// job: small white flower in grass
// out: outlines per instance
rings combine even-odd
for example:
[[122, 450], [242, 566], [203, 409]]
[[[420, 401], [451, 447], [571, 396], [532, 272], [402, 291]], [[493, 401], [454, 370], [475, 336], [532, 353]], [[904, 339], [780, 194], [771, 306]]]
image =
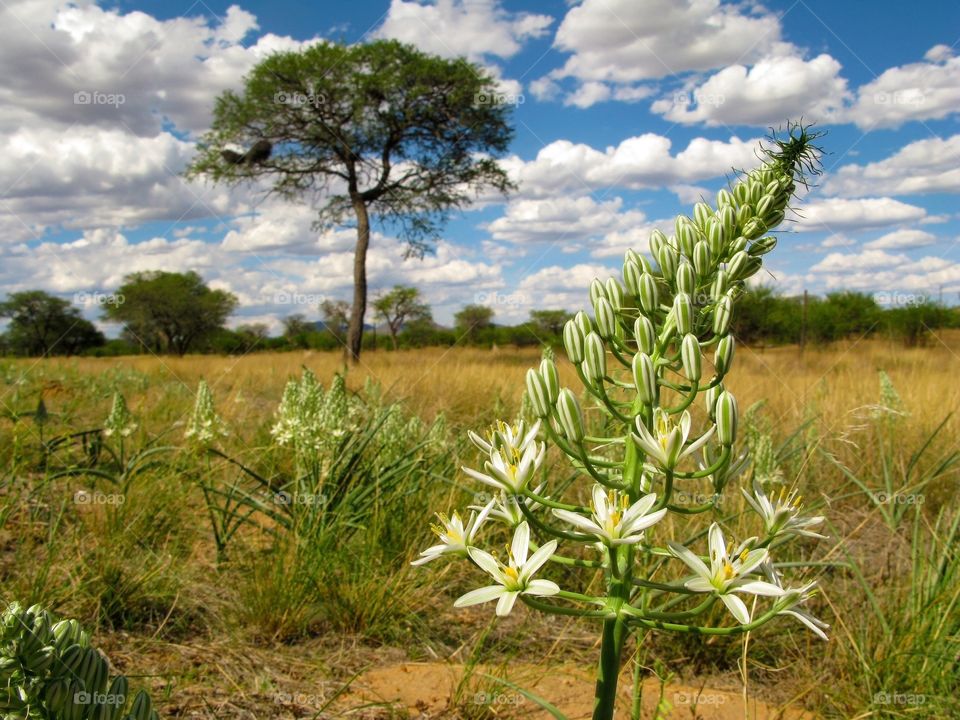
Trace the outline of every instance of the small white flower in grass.
[[741, 492], [751, 506], [763, 519], [767, 533], [771, 537], [782, 535], [798, 535], [823, 539], [825, 536], [808, 529], [822, 524], [824, 517], [820, 516], [805, 518], [799, 516], [802, 505], [802, 499], [795, 490], [788, 493], [784, 487], [774, 499], [769, 498], [764, 491], [761, 483], [755, 479], [753, 483], [753, 496], [741, 487]]
[[137, 429], [138, 425], [129, 411], [123, 395], [118, 392], [114, 394], [110, 413], [104, 424], [102, 432], [104, 436], [109, 437], [116, 435], [124, 438], [128, 437]]
[[656, 502], [656, 494], [647, 494], [631, 505], [628, 496], [615, 490], [608, 491], [599, 483], [594, 485], [592, 501], [592, 517], [588, 518], [575, 512], [559, 509], [553, 509], [554, 515], [568, 522], [577, 528], [599, 538], [603, 544], [610, 546], [637, 543], [642, 539], [644, 530], [659, 521], [667, 512], [666, 508], [650, 513], [651, 509]]
[[[797, 619], [824, 641], [829, 639], [825, 632], [830, 625], [816, 618], [804, 609], [798, 606], [817, 593], [817, 582], [812, 582], [799, 588], [788, 588], [784, 590], [784, 596], [777, 602], [783, 608], [778, 611], [777, 615], [788, 615]], [[764, 573], [772, 583], [779, 587], [783, 588], [780, 574], [768, 559], [760, 566]]]
[[[541, 504], [525, 496], [521, 498], [515, 495], [511, 495], [501, 490], [494, 502], [493, 508], [490, 512], [490, 517], [501, 521], [513, 528], [525, 521], [525, 516], [521, 508], [520, 503], [530, 512], [537, 510]], [[541, 494], [544, 486], [540, 485], [533, 492], [537, 495]], [[468, 509], [480, 511], [482, 506], [472, 506]]]
[[422, 565], [447, 554], [466, 556], [468, 550], [472, 545], [476, 534], [489, 515], [494, 505], [493, 500], [477, 512], [472, 512], [465, 526], [459, 514], [455, 511], [450, 518], [442, 514], [437, 514], [440, 523], [432, 525], [431, 529], [440, 539], [441, 543], [428, 548], [421, 553], [419, 558], [411, 563], [415, 566]]
[[535, 442], [536, 434], [539, 429], [539, 422], [534, 424], [529, 432], [523, 435], [523, 422], [514, 428], [499, 421], [497, 429], [490, 435], [490, 442], [485, 441], [474, 433], [470, 437], [476, 445], [489, 454], [489, 458], [484, 464], [486, 474], [463, 466], [463, 471], [472, 478], [496, 488], [504, 490], [511, 494], [519, 494], [542, 463], [546, 450], [545, 444]]
[[547, 562], [556, 549], [557, 541], [553, 540], [546, 543], [528, 557], [530, 535], [528, 523], [524, 522], [516, 528], [509, 551], [508, 562], [504, 564], [485, 551], [474, 548], [468, 548], [469, 557], [482, 569], [494, 579], [497, 584], [469, 592], [457, 599], [454, 604], [457, 608], [497, 600], [496, 615], [507, 616], [512, 609], [518, 596], [522, 594], [537, 596], [552, 596], [561, 591], [556, 583], [542, 579], [534, 579], [533, 575]]
[[717, 523], [713, 523], [710, 527], [708, 536], [710, 567], [686, 547], [672, 542], [668, 543], [671, 553], [686, 564], [695, 573], [695, 577], [685, 582], [685, 587], [695, 592], [716, 593], [740, 624], [750, 623], [749, 612], [744, 602], [733, 593], [744, 593], [766, 596], [782, 596], [786, 592], [778, 585], [749, 577], [768, 557], [768, 551], [764, 549], [748, 550], [747, 545], [749, 541], [742, 543], [732, 554], [728, 553], [722, 531]]
[[687, 410], [681, 414], [679, 421], [675, 422], [670, 418], [669, 414], [660, 408], [655, 408], [653, 419], [653, 432], [648, 430], [639, 415], [635, 424], [637, 433], [631, 434], [635, 442], [664, 469], [671, 470], [685, 457], [694, 453], [709, 440], [716, 428], [712, 427], [700, 437], [685, 447], [691, 428], [691, 417]]
[[209, 445], [228, 434], [224, 423], [215, 410], [211, 391], [205, 381], [201, 380], [199, 384], [193, 412], [185, 434], [185, 439], [197, 445]]

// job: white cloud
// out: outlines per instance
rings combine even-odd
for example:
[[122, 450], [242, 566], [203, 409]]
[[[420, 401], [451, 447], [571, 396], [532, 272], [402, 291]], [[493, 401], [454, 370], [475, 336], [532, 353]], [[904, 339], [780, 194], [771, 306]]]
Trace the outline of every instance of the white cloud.
[[821, 243], [822, 248], [846, 247], [858, 244], [855, 240], [839, 233], [835, 233], [824, 239]]
[[613, 268], [600, 264], [581, 263], [570, 267], [554, 266], [544, 267], [523, 279], [517, 289], [519, 296], [526, 299], [529, 309], [538, 308], [547, 308], [564, 309], [571, 312], [583, 309], [589, 305], [588, 289], [590, 282], [596, 277], [603, 279], [617, 272]]
[[912, 205], [887, 197], [852, 199], [834, 198], [809, 201], [799, 207], [800, 218], [792, 225], [794, 229], [800, 231], [813, 231], [824, 230], [831, 231], [876, 228], [910, 222], [922, 221], [927, 215], [926, 210], [918, 206]]
[[540, 150], [534, 160], [524, 161], [514, 156], [506, 159], [503, 164], [514, 180], [519, 182], [522, 197], [551, 197], [570, 192], [581, 193], [613, 187], [643, 189], [690, 183], [723, 176], [733, 169], [752, 166], [755, 162], [758, 139], [743, 141], [736, 137], [723, 141], [695, 138], [680, 152], [671, 155], [672, 142], [669, 138], [652, 133], [628, 138], [615, 147], [608, 147], [602, 151], [585, 144], [562, 140], [555, 141]]
[[938, 45], [926, 53], [926, 62], [918, 62], [888, 69], [875, 79], [859, 88], [857, 101], [847, 114], [848, 119], [864, 129], [888, 127], [897, 127], [909, 121], [941, 119], [960, 111], [960, 57], [954, 56], [944, 45]]
[[548, 15], [529, 13], [515, 13], [506, 11], [498, 0], [438, 0], [428, 4], [417, 0], [392, 0], [385, 20], [375, 33], [375, 37], [392, 38], [413, 44], [428, 52], [448, 57], [465, 55], [476, 61], [485, 56], [508, 58], [520, 51], [524, 42], [544, 35], [554, 20]]
[[938, 138], [921, 139], [907, 144], [890, 157], [863, 165], [851, 164], [842, 166], [826, 179], [823, 189], [826, 194], [853, 197], [876, 194], [901, 195], [940, 192], [960, 192], [960, 133], [944, 139]]
[[846, 81], [840, 75], [841, 65], [826, 53], [809, 60], [792, 54], [761, 58], [751, 68], [738, 64], [728, 66], [686, 92], [678, 93], [654, 102], [651, 109], [671, 121], [687, 124], [704, 123], [709, 126], [728, 125], [776, 125], [786, 117], [802, 117], [815, 121], [828, 120], [841, 109], [847, 96]]
[[575, 106], [581, 108], [587, 108], [599, 102], [609, 100], [612, 94], [611, 88], [606, 84], [601, 82], [592, 81], [581, 84], [576, 91], [566, 96], [563, 104]]
[[585, 0], [569, 10], [557, 31], [555, 45], [559, 50], [572, 53], [556, 77], [574, 77], [579, 80], [626, 83], [672, 76], [691, 70], [703, 71], [759, 57], [780, 39], [780, 23], [771, 13], [747, 14], [741, 5], [723, 5], [717, 0]]
[[810, 268], [810, 272], [814, 273], [827, 272], [848, 272], [868, 269], [885, 268], [906, 264], [910, 260], [904, 255], [893, 255], [882, 250], [865, 250], [858, 253], [830, 253], [819, 262]]
[[937, 243], [937, 237], [931, 233], [925, 231], [912, 229], [901, 229], [886, 234], [874, 240], [864, 244], [864, 249], [893, 250], [899, 250], [916, 248], [931, 245]]

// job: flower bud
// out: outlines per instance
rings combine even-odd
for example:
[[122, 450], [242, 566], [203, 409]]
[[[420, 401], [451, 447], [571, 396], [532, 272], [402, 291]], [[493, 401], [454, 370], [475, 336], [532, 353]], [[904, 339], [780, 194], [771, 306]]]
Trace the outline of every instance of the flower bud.
[[675, 236], [678, 237], [681, 235], [682, 228], [693, 224], [693, 221], [689, 217], [682, 215], [678, 215], [675, 220]]
[[716, 374], [722, 376], [729, 372], [732, 363], [734, 351], [734, 339], [732, 335], [725, 335], [720, 340], [717, 345], [714, 355], [714, 365], [716, 370]]
[[684, 337], [681, 344], [681, 358], [685, 376], [692, 382], [699, 382], [702, 372], [702, 358], [700, 346], [696, 337], [691, 333], [687, 333]]
[[749, 188], [747, 182], [741, 181], [734, 186], [733, 193], [737, 206], [749, 203]]
[[728, 249], [729, 251], [729, 257], [741, 251], [746, 249], [748, 242], [746, 238], [742, 236], [739, 236], [731, 243]]
[[693, 318], [693, 309], [691, 299], [689, 295], [681, 292], [675, 296], [673, 306], [673, 313], [675, 320], [678, 333], [682, 334], [686, 334], [690, 332]]
[[595, 383], [599, 382], [606, 374], [606, 351], [601, 336], [594, 332], [586, 335], [584, 346], [584, 359], [581, 365], [585, 376], [591, 381]]
[[744, 237], [750, 240], [760, 237], [768, 229], [765, 223], [758, 217], [754, 217], [742, 226], [742, 232]]
[[756, 215], [762, 218], [775, 211], [774, 205], [776, 201], [776, 197], [765, 193], [760, 199], [756, 206]]
[[764, 255], [774, 249], [777, 244], [777, 238], [770, 236], [760, 238], [751, 244], [748, 250], [749, 254], [754, 257]]
[[527, 395], [530, 401], [536, 416], [541, 419], [547, 418], [551, 413], [551, 404], [548, 398], [546, 387], [543, 377], [534, 369], [532, 368], [527, 371], [526, 378], [526, 385]]
[[713, 211], [707, 203], [699, 202], [694, 205], [694, 222], [701, 230], [705, 230], [708, 219], [713, 216]]
[[728, 263], [726, 270], [729, 277], [732, 281], [736, 281], [742, 279], [744, 270], [749, 257], [745, 251], [741, 250], [734, 254]]
[[725, 207], [734, 205], [735, 201], [733, 195], [726, 189], [722, 189], [717, 192], [716, 202], [718, 210], [720, 210]]
[[571, 390], [564, 387], [560, 392], [556, 405], [560, 426], [565, 437], [571, 442], [580, 444], [584, 435], [582, 412], [576, 398]]
[[611, 277], [607, 279], [605, 286], [608, 299], [615, 310], [620, 310], [623, 306], [623, 288], [615, 278]]
[[651, 234], [649, 245], [651, 256], [656, 259], [658, 256], [660, 247], [667, 243], [667, 239], [663, 232], [658, 229], [654, 229]]
[[651, 270], [650, 264], [645, 257], [632, 249], [628, 249], [625, 254], [625, 261], [633, 262], [640, 267], [641, 271], [648, 272]]
[[742, 273], [741, 280], [751, 277], [761, 269], [762, 265], [762, 261], [760, 258], [750, 256], [746, 263]]
[[639, 296], [639, 282], [642, 271], [638, 264], [628, 259], [623, 263], [623, 271], [624, 283], [629, 293], [634, 296]]
[[768, 182], [765, 186], [764, 190], [764, 194], [768, 195], [772, 195], [776, 196], [781, 194], [781, 181], [778, 179], [773, 179]]
[[728, 332], [732, 315], [732, 298], [728, 291], [718, 302], [714, 310], [713, 331], [716, 335], [724, 335]]
[[754, 217], [754, 211], [752, 206], [748, 203], [740, 206], [738, 209], [736, 214], [737, 226], [742, 229], [747, 222]]
[[711, 286], [711, 298], [714, 300], [719, 300], [726, 292], [729, 286], [729, 277], [724, 269], [719, 269]]
[[682, 227], [680, 232], [677, 237], [679, 246], [683, 254], [688, 257], [692, 257], [693, 247], [697, 238], [697, 230], [692, 224], [687, 224]]
[[757, 179], [752, 179], [749, 184], [749, 201], [752, 205], [756, 205], [762, 197], [764, 190], [764, 183]]
[[568, 320], [564, 327], [563, 337], [564, 347], [569, 360], [574, 363], [579, 363], [583, 361], [584, 357], [584, 335], [578, 323], [574, 320]]
[[736, 438], [738, 418], [738, 409], [735, 397], [728, 391], [723, 391], [717, 399], [715, 410], [717, 433], [717, 438], [721, 445], [729, 447], [733, 444]]
[[632, 367], [634, 382], [636, 386], [638, 395], [642, 402], [647, 405], [651, 405], [655, 402], [656, 394], [656, 375], [652, 360], [648, 354], [640, 352], [635, 355], [632, 362]]
[[676, 284], [678, 289], [682, 292], [690, 295], [694, 294], [696, 287], [696, 274], [691, 263], [685, 260], [679, 264], [676, 274]]
[[712, 423], [716, 421], [716, 415], [715, 413], [717, 400], [724, 390], [722, 383], [719, 383], [709, 388], [704, 392], [704, 397], [707, 414]]
[[737, 224], [737, 213], [735, 209], [731, 204], [720, 209], [718, 217], [722, 227], [723, 235], [720, 241], [720, 249], [715, 248], [711, 238], [711, 249], [715, 255], [721, 255], [723, 242], [735, 237]]
[[648, 273], [644, 273], [640, 279], [640, 291], [639, 295], [641, 308], [644, 313], [651, 314], [655, 312], [659, 307], [659, 294], [656, 281], [652, 274]]
[[546, 358], [541, 361], [540, 372], [545, 385], [548, 400], [551, 405], [556, 402], [559, 394], [560, 384], [558, 371], [556, 365], [553, 360]]
[[573, 319], [581, 331], [583, 336], [594, 330], [594, 326], [588, 315], [584, 311], [579, 311]]
[[712, 260], [710, 246], [707, 241], [702, 240], [697, 242], [694, 248], [693, 259], [694, 268], [697, 275], [704, 277], [709, 276], [712, 268]]
[[602, 297], [606, 297], [606, 290], [603, 284], [598, 278], [594, 278], [591, 282], [589, 289], [589, 295], [591, 303], [595, 305], [598, 298]]
[[679, 260], [679, 256], [676, 250], [670, 244], [663, 244], [657, 257], [658, 262], [660, 266], [662, 276], [666, 279], [671, 279], [675, 274]]
[[785, 216], [783, 209], [781, 209], [762, 219], [763, 220], [767, 230], [771, 230], [777, 227], [783, 220]]
[[637, 345], [640, 352], [651, 354], [653, 353], [656, 341], [655, 330], [651, 321], [645, 316], [639, 315], [634, 324], [634, 334]]
[[618, 323], [616, 313], [610, 301], [605, 297], [600, 297], [594, 302], [594, 307], [596, 322], [600, 336], [605, 339], [613, 338], [617, 333]]

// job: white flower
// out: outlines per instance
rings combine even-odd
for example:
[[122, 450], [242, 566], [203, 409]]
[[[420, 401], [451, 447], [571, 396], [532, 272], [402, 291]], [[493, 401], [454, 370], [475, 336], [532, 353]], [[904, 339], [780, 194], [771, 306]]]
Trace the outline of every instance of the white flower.
[[109, 437], [115, 434], [125, 438], [129, 436], [136, 430], [138, 426], [128, 409], [123, 395], [119, 393], [114, 394], [110, 413], [104, 424], [103, 433], [104, 437]]
[[520, 493], [541, 464], [545, 455], [546, 447], [544, 443], [537, 443], [535, 439], [539, 426], [539, 422], [534, 425], [529, 432], [523, 435], [523, 422], [514, 428], [502, 422], [498, 422], [498, 428], [491, 433], [490, 442], [485, 441], [474, 433], [470, 434], [471, 440], [482, 450], [489, 454], [489, 460], [485, 461], [484, 466], [486, 474], [463, 466], [463, 471], [471, 477], [479, 481], [512, 494]]
[[760, 482], [755, 479], [753, 483], [753, 497], [745, 489], [741, 488], [742, 493], [750, 505], [763, 519], [767, 533], [771, 538], [780, 535], [798, 535], [817, 538], [826, 537], [809, 529], [820, 524], [824, 521], [824, 517], [820, 516], [805, 518], [800, 517], [799, 513], [802, 507], [801, 498], [795, 490], [788, 493], [784, 487], [773, 501], [766, 495]]
[[[520, 505], [520, 501], [528, 511], [534, 511], [540, 507], [539, 503], [525, 496], [521, 498], [515, 495], [511, 495], [501, 490], [495, 499], [493, 508], [490, 512], [490, 517], [495, 518], [502, 521], [512, 528], [525, 521], [525, 516]], [[540, 485], [533, 492], [539, 496], [544, 486]], [[473, 510], [481, 510], [483, 506], [468, 506]]]
[[206, 382], [201, 380], [198, 387], [194, 409], [185, 434], [185, 438], [199, 445], [208, 445], [228, 434], [223, 421], [215, 411], [211, 392]]
[[655, 408], [653, 420], [653, 434], [647, 429], [639, 416], [635, 424], [637, 432], [632, 435], [635, 442], [663, 468], [669, 470], [673, 469], [681, 459], [695, 452], [707, 442], [716, 428], [712, 427], [699, 438], [684, 448], [690, 432], [691, 420], [688, 410], [682, 413], [678, 422], [674, 422], [667, 413], [660, 408]]
[[582, 530], [599, 538], [607, 546], [638, 543], [642, 538], [644, 530], [659, 521], [667, 512], [666, 508], [649, 513], [656, 501], [656, 494], [647, 494], [631, 505], [627, 495], [614, 490], [608, 491], [599, 483], [594, 485], [592, 503], [592, 518], [587, 518], [575, 512], [559, 509], [552, 510], [555, 515]]
[[[817, 585], [815, 581], [799, 588], [791, 588], [785, 589], [784, 594], [778, 603], [784, 607], [778, 611], [777, 615], [789, 615], [797, 619], [812, 631], [819, 637], [825, 641], [829, 639], [824, 631], [829, 629], [830, 625], [814, 617], [807, 611], [798, 606], [817, 593]], [[761, 566], [764, 573], [773, 584], [782, 588], [782, 583], [780, 575], [768, 559]]]
[[740, 623], [745, 624], [750, 622], [749, 612], [744, 602], [734, 594], [739, 592], [767, 596], [782, 596], [786, 592], [776, 584], [753, 579], [748, 576], [768, 558], [768, 551], [764, 549], [747, 550], [748, 541], [742, 543], [732, 555], [728, 554], [722, 532], [718, 524], [714, 522], [710, 527], [708, 536], [710, 567], [691, 551], [683, 546], [672, 542], [668, 543], [671, 553], [684, 562], [697, 576], [685, 582], [685, 587], [695, 592], [717, 593], [721, 600]]
[[494, 505], [493, 500], [477, 512], [472, 512], [465, 526], [457, 511], [449, 518], [442, 514], [436, 514], [441, 524], [434, 524], [431, 529], [439, 538], [442, 543], [428, 548], [421, 553], [419, 558], [410, 564], [417, 566], [429, 562], [445, 554], [466, 555], [468, 550], [472, 545], [477, 532], [486, 519]]
[[505, 616], [509, 614], [520, 594], [539, 596], [549, 596], [557, 594], [560, 590], [556, 583], [541, 579], [533, 579], [533, 575], [546, 563], [557, 547], [557, 541], [553, 540], [543, 545], [528, 558], [529, 548], [529, 525], [525, 522], [516, 527], [509, 553], [507, 565], [501, 562], [487, 552], [474, 548], [468, 548], [469, 556], [487, 573], [495, 580], [497, 584], [468, 592], [454, 602], [455, 607], [464, 607], [494, 600], [498, 600], [496, 611], [497, 616]]

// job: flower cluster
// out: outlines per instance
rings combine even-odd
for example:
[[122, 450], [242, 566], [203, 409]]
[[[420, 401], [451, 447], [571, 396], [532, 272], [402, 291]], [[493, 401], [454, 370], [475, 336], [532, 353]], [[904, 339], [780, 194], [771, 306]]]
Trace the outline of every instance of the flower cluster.
[[205, 380], [201, 380], [198, 387], [194, 408], [185, 433], [185, 439], [192, 444], [201, 447], [206, 447], [228, 434], [224, 421], [215, 411], [212, 394]]
[[114, 394], [110, 412], [104, 424], [103, 431], [103, 435], [107, 437], [116, 436], [123, 438], [129, 437], [136, 430], [138, 426], [128, 408], [125, 400], [122, 394], [118, 392]]

